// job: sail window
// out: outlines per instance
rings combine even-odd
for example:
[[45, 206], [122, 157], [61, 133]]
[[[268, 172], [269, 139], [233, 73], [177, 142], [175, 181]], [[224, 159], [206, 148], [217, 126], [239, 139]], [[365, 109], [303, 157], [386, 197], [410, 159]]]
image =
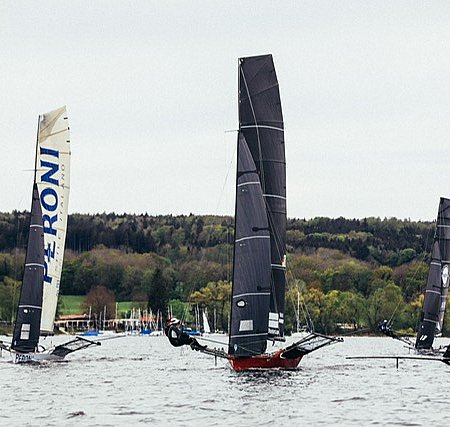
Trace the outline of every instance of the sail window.
[[240, 322], [239, 329], [240, 333], [242, 331], [253, 331], [253, 320], [251, 319], [247, 320], [241, 320]]
[[22, 324], [20, 338], [22, 340], [28, 340], [30, 335], [30, 324]]
[[269, 315], [269, 324], [268, 322], [269, 329], [277, 329], [279, 328], [278, 324], [279, 320], [278, 313], [270, 312]]
[[448, 286], [448, 282], [449, 274], [448, 267], [449, 266], [445, 265], [442, 270], [442, 278], [443, 286], [446, 287]]

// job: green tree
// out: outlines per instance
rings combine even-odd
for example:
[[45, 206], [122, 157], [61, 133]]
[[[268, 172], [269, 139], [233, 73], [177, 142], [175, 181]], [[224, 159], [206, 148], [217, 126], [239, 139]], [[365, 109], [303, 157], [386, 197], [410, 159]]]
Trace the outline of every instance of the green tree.
[[[402, 312], [404, 308], [404, 301], [400, 287], [399, 287], [392, 282], [390, 282], [383, 288], [379, 288], [368, 298], [367, 320], [369, 327], [374, 331], [376, 331], [378, 326], [384, 319], [388, 320], [392, 319], [396, 320], [395, 315]], [[398, 328], [398, 324], [394, 324], [394, 328]]]

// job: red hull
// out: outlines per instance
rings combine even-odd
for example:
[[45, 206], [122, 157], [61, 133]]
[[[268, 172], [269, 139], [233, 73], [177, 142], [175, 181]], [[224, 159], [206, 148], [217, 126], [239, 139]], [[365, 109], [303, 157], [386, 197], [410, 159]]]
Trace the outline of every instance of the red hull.
[[233, 356], [227, 357], [230, 363], [232, 368], [236, 371], [240, 371], [254, 369], [272, 369], [276, 368], [287, 369], [295, 369], [300, 362], [303, 356], [291, 359], [287, 359], [280, 357], [284, 350], [279, 351], [268, 355], [261, 355], [249, 357], [244, 357], [234, 358]]

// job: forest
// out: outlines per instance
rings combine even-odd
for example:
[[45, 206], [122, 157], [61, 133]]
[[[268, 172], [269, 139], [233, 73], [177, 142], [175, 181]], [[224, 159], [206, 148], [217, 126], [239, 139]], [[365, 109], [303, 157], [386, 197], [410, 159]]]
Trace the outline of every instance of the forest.
[[[214, 314], [214, 328], [227, 331], [232, 264], [233, 218], [228, 216], [197, 215], [159, 216], [104, 213], [100, 214], [73, 214], [69, 216], [65, 258], [60, 291], [61, 295], [84, 295], [94, 310], [102, 310], [104, 305], [112, 306], [116, 301], [132, 301], [135, 306], [168, 315], [168, 309], [175, 316], [192, 320], [195, 306]], [[413, 334], [418, 325], [435, 227], [433, 223], [390, 218], [336, 219], [320, 217], [312, 219], [289, 218], [287, 227], [288, 271], [288, 287], [285, 318], [287, 331], [296, 329], [297, 317], [301, 324], [312, 326], [319, 332], [338, 333], [353, 329], [366, 329], [374, 331], [383, 319], [391, 320], [395, 329]], [[23, 272], [29, 213], [14, 211], [10, 213], [0, 213], [0, 320], [9, 321], [13, 319]], [[444, 333], [448, 333], [450, 325], [444, 322]]]

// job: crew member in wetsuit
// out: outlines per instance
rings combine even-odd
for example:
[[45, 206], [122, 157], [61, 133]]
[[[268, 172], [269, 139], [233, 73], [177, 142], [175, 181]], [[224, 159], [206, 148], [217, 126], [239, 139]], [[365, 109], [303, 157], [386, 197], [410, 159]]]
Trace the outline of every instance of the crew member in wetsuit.
[[394, 338], [398, 338], [394, 331], [391, 330], [389, 326], [388, 320], [385, 319], [378, 327], [378, 328], [381, 332], [387, 336]]
[[177, 347], [185, 345], [189, 345], [193, 350], [201, 350], [207, 347], [199, 344], [197, 340], [184, 331], [182, 322], [175, 318], [169, 319], [168, 325], [166, 329], [166, 334], [170, 342], [173, 346]]

